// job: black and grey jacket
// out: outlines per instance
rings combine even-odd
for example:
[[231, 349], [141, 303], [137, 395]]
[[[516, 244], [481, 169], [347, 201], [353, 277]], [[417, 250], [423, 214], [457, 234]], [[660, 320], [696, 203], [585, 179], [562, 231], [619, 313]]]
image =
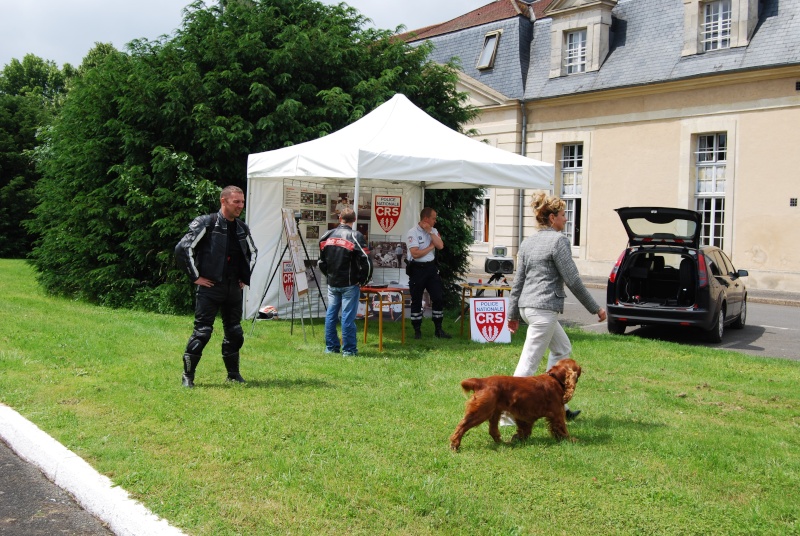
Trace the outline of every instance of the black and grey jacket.
[[238, 219], [233, 222], [228, 222], [220, 212], [213, 214], [209, 214], [197, 217], [189, 224], [189, 231], [175, 247], [175, 254], [178, 265], [194, 283], [201, 276], [220, 283], [223, 279], [227, 254], [228, 230], [227, 226], [231, 224], [237, 225], [236, 233], [246, 264], [246, 269], [239, 274], [239, 279], [245, 284], [250, 285], [250, 276], [257, 257], [257, 251], [248, 227], [245, 223]]
[[357, 284], [362, 285], [371, 279], [372, 271], [372, 262], [368, 255], [368, 246], [363, 234], [346, 225], [342, 225], [327, 232], [319, 241], [320, 250], [320, 259], [318, 264], [321, 271], [327, 278], [329, 287], [349, 287]]

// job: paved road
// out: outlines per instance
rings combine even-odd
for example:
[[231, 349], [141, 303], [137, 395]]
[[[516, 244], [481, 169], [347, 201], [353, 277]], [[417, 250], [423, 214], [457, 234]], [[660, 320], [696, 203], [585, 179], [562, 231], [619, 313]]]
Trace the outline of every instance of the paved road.
[[[726, 328], [721, 343], [715, 344], [704, 341], [702, 333], [683, 328], [647, 327], [638, 326], [626, 329], [626, 336], [634, 336], [668, 341], [691, 345], [700, 345], [716, 348], [732, 350], [763, 357], [777, 357], [795, 360], [800, 360], [800, 346], [797, 342], [800, 338], [800, 307], [770, 303], [759, 303], [760, 300], [771, 301], [778, 303], [800, 303], [795, 296], [789, 296], [785, 299], [775, 299], [752, 294], [748, 302], [748, 313], [745, 329], [739, 330]], [[563, 318], [564, 324], [580, 326], [588, 330], [607, 333], [606, 323], [598, 323], [596, 316], [590, 315], [574, 297], [568, 292]], [[589, 288], [592, 295], [601, 305], [605, 304], [605, 288]]]
[[81, 508], [69, 494], [48, 480], [38, 468], [20, 459], [4, 442], [0, 440], [0, 511], [0, 536], [49, 536], [61, 534], [72, 536], [108, 536], [112, 534], [99, 520]]

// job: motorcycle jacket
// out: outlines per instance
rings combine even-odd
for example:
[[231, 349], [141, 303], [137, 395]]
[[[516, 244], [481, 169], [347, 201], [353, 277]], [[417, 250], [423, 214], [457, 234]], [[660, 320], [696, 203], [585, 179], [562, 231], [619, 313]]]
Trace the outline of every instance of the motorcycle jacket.
[[179, 242], [174, 249], [178, 265], [188, 276], [193, 283], [201, 276], [216, 282], [223, 281], [226, 266], [229, 256], [227, 249], [228, 243], [228, 225], [236, 225], [236, 235], [243, 259], [239, 271], [238, 277], [245, 285], [250, 285], [250, 276], [257, 257], [257, 251], [248, 227], [245, 223], [238, 219], [231, 222], [227, 221], [221, 212], [214, 214], [209, 214], [197, 217], [189, 224], [189, 231]]
[[345, 225], [340, 226], [325, 233], [319, 242], [320, 250], [320, 258], [318, 265], [322, 273], [327, 277], [328, 285], [334, 287], [347, 287], [355, 285], [362, 285], [371, 279], [372, 273], [372, 265], [367, 244], [363, 234]]

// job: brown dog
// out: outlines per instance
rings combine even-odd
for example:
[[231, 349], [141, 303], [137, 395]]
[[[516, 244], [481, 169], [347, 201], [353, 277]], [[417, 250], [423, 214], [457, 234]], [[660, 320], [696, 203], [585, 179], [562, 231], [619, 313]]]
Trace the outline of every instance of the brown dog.
[[532, 427], [537, 419], [547, 418], [551, 435], [557, 439], [569, 438], [566, 425], [564, 404], [571, 400], [582, 369], [573, 359], [563, 359], [545, 374], [529, 377], [499, 376], [465, 379], [460, 383], [465, 392], [474, 392], [466, 404], [465, 415], [450, 438], [451, 449], [458, 450], [463, 436], [468, 430], [489, 420], [489, 433], [496, 443], [502, 442], [498, 426], [501, 415], [505, 411], [513, 417], [517, 425], [517, 432], [512, 439], [525, 439], [529, 437]]

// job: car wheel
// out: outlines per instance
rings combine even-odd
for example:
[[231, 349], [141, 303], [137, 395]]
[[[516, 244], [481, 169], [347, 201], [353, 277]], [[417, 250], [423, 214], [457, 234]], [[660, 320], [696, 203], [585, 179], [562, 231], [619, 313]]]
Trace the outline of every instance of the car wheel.
[[710, 342], [717, 343], [721, 342], [724, 329], [725, 308], [726, 307], [722, 306], [717, 316], [716, 321], [712, 329], [708, 331], [708, 338]]
[[614, 334], [618, 335], [622, 335], [625, 333], [626, 325], [623, 323], [609, 318], [607, 322], [607, 326], [608, 332]]
[[744, 328], [746, 322], [747, 308], [747, 297], [745, 296], [742, 303], [742, 307], [741, 311], [739, 315], [733, 323], [732, 327], [736, 329], [740, 329]]

